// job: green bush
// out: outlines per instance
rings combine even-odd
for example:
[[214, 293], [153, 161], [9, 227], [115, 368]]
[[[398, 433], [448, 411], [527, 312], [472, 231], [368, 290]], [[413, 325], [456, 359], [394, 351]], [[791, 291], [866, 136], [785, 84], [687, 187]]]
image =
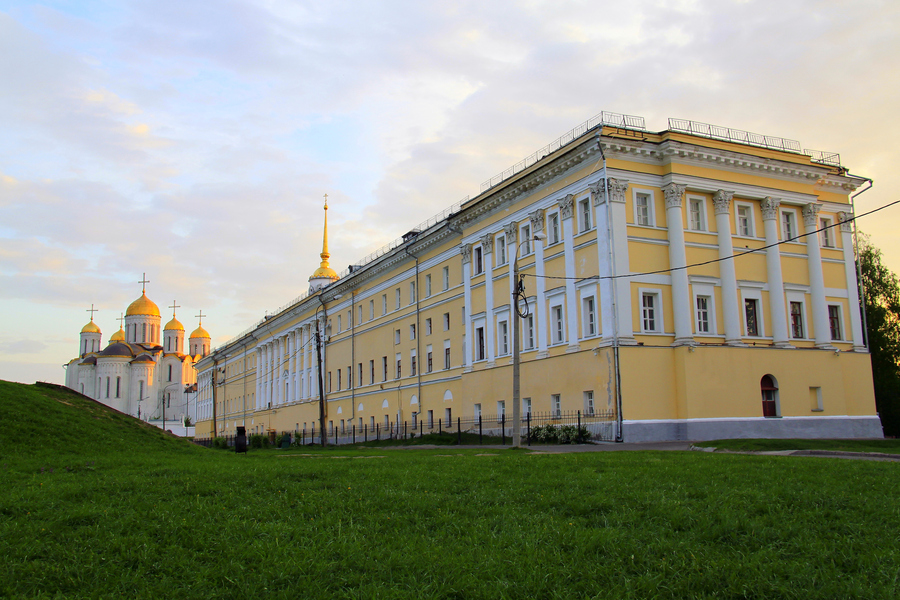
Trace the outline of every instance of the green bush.
[[214, 438], [212, 447], [218, 449], [229, 449], [229, 447], [226, 438], [221, 437]]
[[267, 447], [269, 442], [267, 436], [260, 434], [251, 434], [249, 442], [249, 447], [256, 449], [262, 449]]
[[590, 432], [583, 426], [580, 428], [574, 425], [565, 425], [557, 426], [550, 424], [538, 426], [531, 429], [531, 439], [539, 443], [556, 444], [570, 444], [583, 443], [589, 440], [591, 436]]

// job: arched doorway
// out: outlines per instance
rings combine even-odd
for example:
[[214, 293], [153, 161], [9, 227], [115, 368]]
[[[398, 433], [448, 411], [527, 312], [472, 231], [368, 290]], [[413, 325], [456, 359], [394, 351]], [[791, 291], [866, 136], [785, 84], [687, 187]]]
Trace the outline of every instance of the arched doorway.
[[761, 391], [763, 414], [764, 417], [779, 417], [778, 396], [778, 388], [776, 379], [771, 375], [768, 374], [763, 376], [760, 383]]

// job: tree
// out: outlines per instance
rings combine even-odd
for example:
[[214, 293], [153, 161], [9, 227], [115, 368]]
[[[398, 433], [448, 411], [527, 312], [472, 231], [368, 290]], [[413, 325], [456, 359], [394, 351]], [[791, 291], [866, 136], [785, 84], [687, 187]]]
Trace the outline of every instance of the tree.
[[880, 416], [885, 435], [895, 437], [900, 436], [900, 283], [897, 276], [883, 264], [881, 251], [872, 245], [867, 236], [863, 236], [859, 245], [859, 259], [863, 287], [868, 346], [871, 356], [876, 407]]

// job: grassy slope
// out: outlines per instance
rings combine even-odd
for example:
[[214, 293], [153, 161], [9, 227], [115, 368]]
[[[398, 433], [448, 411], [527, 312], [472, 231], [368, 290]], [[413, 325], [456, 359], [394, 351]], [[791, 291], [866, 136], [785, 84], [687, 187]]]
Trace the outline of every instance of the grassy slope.
[[[0, 596], [247, 598], [598, 598], [896, 598], [900, 569], [900, 503], [896, 503], [900, 464], [693, 453], [614, 453], [543, 455], [504, 451], [342, 449], [252, 452], [247, 456], [188, 447], [138, 426], [95, 436], [125, 436], [110, 444], [65, 440], [57, 464], [93, 459], [97, 466], [40, 473], [37, 467], [58, 455], [3, 452], [0, 473]], [[0, 388], [0, 418], [7, 423], [8, 387]], [[91, 416], [83, 426], [108, 427], [104, 420]], [[59, 402], [41, 393], [46, 412]], [[34, 440], [18, 437], [18, 444], [31, 449]], [[41, 420], [41, 430], [60, 426]]]

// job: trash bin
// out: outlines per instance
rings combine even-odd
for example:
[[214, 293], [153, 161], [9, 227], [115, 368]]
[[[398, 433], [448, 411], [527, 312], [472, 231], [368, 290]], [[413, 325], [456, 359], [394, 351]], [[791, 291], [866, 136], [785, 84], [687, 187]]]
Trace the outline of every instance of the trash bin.
[[235, 453], [246, 453], [248, 448], [245, 427], [239, 426], [237, 429], [237, 434], [235, 437]]

